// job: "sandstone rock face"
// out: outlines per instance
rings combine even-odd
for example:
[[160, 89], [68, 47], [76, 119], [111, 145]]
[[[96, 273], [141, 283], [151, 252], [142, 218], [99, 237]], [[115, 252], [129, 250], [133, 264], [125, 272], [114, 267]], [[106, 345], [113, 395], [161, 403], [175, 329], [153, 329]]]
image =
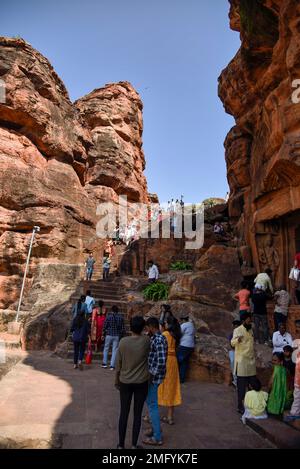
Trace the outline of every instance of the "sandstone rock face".
[[[295, 88], [294, 80], [300, 79], [300, 34], [299, 25], [300, 5], [297, 0], [254, 0], [250, 2], [245, 0], [230, 0], [230, 24], [232, 29], [240, 32], [241, 48], [219, 78], [219, 95], [227, 112], [234, 116], [236, 124], [229, 133], [225, 141], [227, 170], [230, 189], [229, 210], [230, 220], [236, 224], [236, 240], [242, 251], [244, 268], [253, 268], [259, 272], [270, 266], [273, 271], [273, 279], [276, 284], [286, 283], [295, 253], [300, 251], [300, 224], [299, 220], [300, 206], [300, 165], [299, 140], [300, 104], [295, 101], [299, 94]], [[249, 248], [253, 257], [249, 259]]]
[[218, 245], [212, 245], [200, 258], [196, 264], [196, 271], [189, 273], [185, 273], [173, 284], [169, 294], [170, 299], [184, 299], [222, 308], [229, 311], [234, 309], [236, 304], [232, 297], [239, 287], [242, 278], [238, 256], [235, 248]]
[[116, 84], [110, 84], [103, 88], [95, 90], [74, 103], [88, 126], [91, 133], [93, 144], [88, 153], [89, 167], [86, 176], [86, 182], [91, 185], [111, 187], [117, 194], [127, 195], [129, 200], [139, 202], [148, 202], [146, 182], [143, 172], [145, 165], [145, 160], [142, 148], [142, 133], [143, 129], [142, 112], [143, 105], [138, 94], [128, 82], [123, 82]]
[[14, 304], [18, 297], [33, 225], [42, 227], [34, 243], [26, 291], [30, 288], [38, 264], [82, 263], [88, 250], [93, 250], [98, 257], [102, 254], [103, 241], [96, 237], [96, 207], [99, 202], [110, 202], [117, 203], [119, 194], [126, 194], [129, 202], [144, 202], [148, 200], [146, 183], [143, 173], [145, 162], [142, 146], [142, 106], [139, 96], [129, 83], [111, 84], [93, 92], [73, 105], [64, 86], [48, 60], [23, 40], [1, 37], [0, 42], [0, 77], [6, 88], [6, 101], [0, 105], [0, 308], [6, 308]]

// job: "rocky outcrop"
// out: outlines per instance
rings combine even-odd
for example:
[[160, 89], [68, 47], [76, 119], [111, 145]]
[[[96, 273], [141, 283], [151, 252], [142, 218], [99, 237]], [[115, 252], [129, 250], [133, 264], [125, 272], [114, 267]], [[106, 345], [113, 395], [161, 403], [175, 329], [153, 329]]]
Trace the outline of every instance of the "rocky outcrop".
[[119, 194], [127, 195], [129, 202], [144, 202], [148, 200], [146, 181], [143, 175], [145, 161], [142, 149], [142, 103], [137, 93], [128, 82], [111, 84], [94, 91], [74, 104], [70, 101], [66, 88], [47, 59], [23, 40], [1, 37], [0, 42], [0, 77], [6, 88], [5, 102], [0, 105], [0, 309], [13, 305], [18, 296], [33, 225], [39, 225], [42, 229], [37, 235], [33, 248], [27, 290], [31, 285], [37, 266], [41, 264], [81, 264], [88, 250], [93, 250], [97, 256], [101, 255], [103, 242], [96, 237], [96, 209], [99, 202], [117, 202]]
[[195, 271], [191, 273], [185, 273], [174, 282], [171, 288], [169, 297], [173, 300], [176, 299], [184, 299], [190, 301], [196, 301], [200, 303], [213, 306], [227, 310], [233, 310], [236, 304], [232, 297], [239, 287], [242, 278], [241, 273], [237, 250], [233, 248], [220, 245], [212, 245], [199, 259], [195, 267]]
[[293, 263], [294, 253], [300, 250], [299, 221], [300, 200], [299, 193], [300, 177], [299, 130], [300, 114], [299, 93], [295, 88], [295, 80], [300, 78], [299, 56], [300, 52], [300, 34], [299, 25], [300, 5], [297, 0], [230, 0], [230, 24], [232, 29], [240, 32], [241, 48], [219, 78], [219, 95], [227, 112], [235, 117], [236, 124], [229, 133], [225, 141], [227, 170], [230, 189], [229, 210], [230, 220], [236, 224], [236, 237], [245, 268], [254, 267], [254, 271], [260, 271], [268, 267], [272, 268], [274, 282], [278, 285], [287, 282], [289, 269]]
[[86, 123], [91, 133], [93, 144], [88, 151], [88, 169], [86, 173], [86, 184], [99, 187], [103, 186], [110, 187], [118, 194], [127, 196], [129, 200], [137, 202], [148, 202], [146, 180], [142, 173], [145, 168], [145, 160], [142, 148], [142, 134], [143, 128], [142, 111], [143, 107], [142, 102], [138, 94], [128, 82], [107, 85], [103, 88], [97, 89], [74, 103]]

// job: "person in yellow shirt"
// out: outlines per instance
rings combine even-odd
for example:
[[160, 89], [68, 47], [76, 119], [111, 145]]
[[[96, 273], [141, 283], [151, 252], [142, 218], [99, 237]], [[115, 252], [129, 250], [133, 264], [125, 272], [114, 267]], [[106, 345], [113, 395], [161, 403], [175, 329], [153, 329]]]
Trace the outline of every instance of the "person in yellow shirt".
[[230, 343], [235, 350], [235, 354], [234, 373], [237, 377], [238, 410], [238, 412], [243, 414], [245, 409], [243, 403], [246, 392], [249, 385], [255, 383], [256, 377], [256, 368], [254, 346], [254, 338], [252, 328], [251, 313], [243, 313], [241, 316], [242, 325], [238, 327], [234, 330], [233, 337]]
[[245, 411], [242, 417], [242, 421], [245, 425], [247, 419], [264, 419], [269, 418], [267, 414], [266, 409], [268, 398], [268, 393], [261, 390], [261, 382], [256, 378], [250, 386], [250, 391], [247, 392], [245, 396], [244, 403]]

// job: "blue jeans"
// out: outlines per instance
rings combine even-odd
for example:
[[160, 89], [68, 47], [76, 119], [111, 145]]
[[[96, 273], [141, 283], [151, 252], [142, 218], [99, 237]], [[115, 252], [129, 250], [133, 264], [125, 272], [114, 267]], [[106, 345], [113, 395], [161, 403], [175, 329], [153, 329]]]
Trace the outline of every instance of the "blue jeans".
[[87, 280], [91, 280], [92, 278], [93, 272], [93, 268], [87, 268], [86, 273], [86, 278]]
[[179, 346], [178, 349], [177, 354], [177, 358], [179, 366], [180, 383], [185, 383], [185, 379], [189, 361], [190, 357], [194, 350], [195, 349], [183, 346]]
[[234, 350], [230, 350], [229, 353], [230, 366], [233, 379], [233, 383], [236, 385], [237, 381], [237, 377], [234, 373], [234, 366], [235, 356], [235, 352]]
[[110, 268], [103, 268], [103, 280], [107, 280], [109, 277], [109, 272]]
[[158, 403], [158, 390], [159, 384], [155, 384], [151, 383], [148, 389], [148, 393], [146, 401], [148, 407], [150, 419], [152, 424], [153, 432], [153, 436], [156, 441], [161, 441], [162, 437], [160, 423], [160, 419]]
[[83, 360], [84, 354], [86, 346], [86, 341], [80, 341], [82, 342], [74, 341], [74, 364], [78, 365], [78, 359], [81, 363]]
[[108, 354], [111, 344], [112, 346], [112, 353], [110, 366], [113, 368], [115, 367], [115, 363], [116, 355], [119, 343], [119, 336], [111, 336], [107, 335], [105, 338], [105, 342], [103, 356], [103, 364], [107, 366], [108, 358]]

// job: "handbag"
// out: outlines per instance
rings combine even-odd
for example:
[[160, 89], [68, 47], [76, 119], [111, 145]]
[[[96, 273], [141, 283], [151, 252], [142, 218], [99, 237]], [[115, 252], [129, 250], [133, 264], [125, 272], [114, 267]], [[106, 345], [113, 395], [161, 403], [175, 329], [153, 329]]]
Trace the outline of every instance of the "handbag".
[[87, 353], [86, 356], [86, 360], [85, 360], [87, 365], [90, 365], [92, 362], [92, 345], [90, 340], [89, 340]]
[[289, 277], [289, 279], [296, 281], [300, 280], [299, 279], [299, 275], [300, 271], [297, 267], [293, 267], [290, 272]]

